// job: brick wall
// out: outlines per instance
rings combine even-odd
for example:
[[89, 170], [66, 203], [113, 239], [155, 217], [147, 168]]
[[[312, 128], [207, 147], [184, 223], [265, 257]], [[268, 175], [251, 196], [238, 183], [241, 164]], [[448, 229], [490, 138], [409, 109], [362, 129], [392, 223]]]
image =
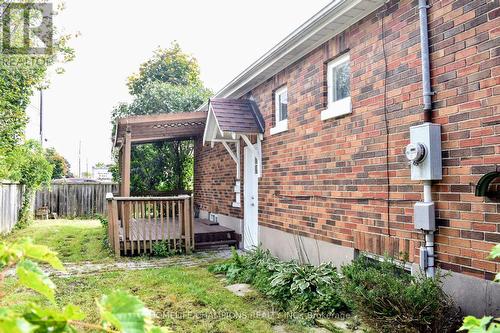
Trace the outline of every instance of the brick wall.
[[[236, 208], [232, 207], [232, 203], [235, 199], [234, 188], [236, 176], [236, 164], [227, 152], [221, 143], [216, 143], [212, 149], [209, 145], [203, 147], [201, 137], [195, 141], [194, 199], [195, 203], [200, 209], [207, 211], [239, 218], [243, 217], [242, 212], [242, 208]], [[243, 192], [243, 180], [242, 183], [242, 190]]]
[[[411, 261], [418, 261], [418, 249], [424, 237], [413, 229], [413, 204], [422, 198], [422, 184], [411, 180], [403, 150], [409, 141], [409, 127], [422, 122], [421, 71], [417, 1], [392, 1], [262, 84], [246, 95], [254, 97], [266, 121], [266, 131], [263, 143], [263, 174], [259, 184], [259, 223], [265, 226], [375, 253], [408, 254]], [[442, 125], [443, 180], [433, 184], [433, 199], [436, 203], [438, 231], [436, 235], [438, 263], [447, 269], [492, 280], [500, 264], [486, 258], [491, 247], [500, 241], [500, 202], [474, 196], [474, 186], [484, 173], [495, 170], [500, 163], [500, 8], [499, 0], [449, 1], [433, 0], [429, 12], [432, 87], [435, 92], [433, 121]], [[234, 177], [234, 163], [222, 148], [197, 147], [199, 160], [197, 184], [203, 191], [197, 196], [204, 207], [213, 206], [230, 215], [241, 216], [241, 211], [228, 209], [232, 200], [229, 178]], [[326, 105], [326, 63], [343, 52], [350, 53], [352, 114], [340, 118], [321, 121], [320, 114]], [[274, 125], [272, 91], [286, 83], [288, 89], [289, 131], [270, 136], [269, 129]], [[216, 184], [216, 192], [211, 194], [205, 185]], [[223, 179], [214, 180], [219, 173]]]

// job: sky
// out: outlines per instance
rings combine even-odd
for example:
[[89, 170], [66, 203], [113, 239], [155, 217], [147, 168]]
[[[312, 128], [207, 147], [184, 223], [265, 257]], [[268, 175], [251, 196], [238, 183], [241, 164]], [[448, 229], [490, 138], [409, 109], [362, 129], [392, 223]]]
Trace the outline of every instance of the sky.
[[[157, 47], [167, 48], [175, 39], [184, 51], [194, 56], [199, 62], [202, 79], [207, 87], [217, 91], [301, 24], [330, 2], [329, 0], [255, 0], [251, 1], [235, 0], [180, 0], [176, 1], [158, 0], [131, 1], [127, 0], [65, 0], [66, 9], [54, 18], [55, 25], [65, 33], [77, 33], [81, 35], [70, 42], [76, 53], [76, 60], [64, 65], [65, 73], [61, 75], [51, 75], [51, 85], [43, 94], [43, 130], [46, 141], [43, 147], [53, 147], [70, 162], [73, 173], [78, 174], [78, 148], [81, 141], [81, 172], [88, 170], [97, 162], [111, 162], [111, 134], [110, 113], [115, 104], [131, 101], [126, 85], [127, 77], [138, 71], [140, 64], [150, 58]], [[27, 110], [30, 120], [26, 133], [27, 137], [39, 139], [39, 95], [36, 91]]]

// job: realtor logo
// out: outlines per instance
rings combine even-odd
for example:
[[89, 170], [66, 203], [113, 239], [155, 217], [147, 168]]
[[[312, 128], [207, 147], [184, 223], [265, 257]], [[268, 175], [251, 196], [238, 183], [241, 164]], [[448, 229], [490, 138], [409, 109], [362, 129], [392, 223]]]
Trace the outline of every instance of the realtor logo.
[[20, 55], [20, 54], [29, 55], [51, 55], [53, 51], [53, 25], [52, 18], [53, 12], [52, 7], [52, 3], [24, 3], [6, 2], [0, 6], [0, 16], [2, 28], [1, 54]]

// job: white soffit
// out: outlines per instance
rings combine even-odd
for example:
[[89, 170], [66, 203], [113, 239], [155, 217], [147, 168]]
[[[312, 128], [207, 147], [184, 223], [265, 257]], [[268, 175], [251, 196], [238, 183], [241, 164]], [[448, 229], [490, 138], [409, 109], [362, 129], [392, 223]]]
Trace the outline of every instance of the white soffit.
[[261, 57], [220, 90], [216, 93], [215, 97], [226, 98], [238, 98], [299, 59], [319, 46], [343, 31], [375, 10], [384, 4], [385, 0], [335, 0], [324, 8], [294, 31], [269, 51]]

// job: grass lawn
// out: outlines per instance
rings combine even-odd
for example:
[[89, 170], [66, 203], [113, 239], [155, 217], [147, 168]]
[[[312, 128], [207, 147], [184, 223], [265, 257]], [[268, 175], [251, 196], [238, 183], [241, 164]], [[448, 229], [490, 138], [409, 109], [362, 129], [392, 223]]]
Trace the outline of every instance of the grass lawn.
[[[272, 326], [282, 324], [283, 320], [266, 314], [273, 312], [270, 302], [257, 293], [252, 293], [243, 298], [235, 295], [225, 289], [223, 281], [209, 272], [205, 266], [189, 267], [172, 266], [164, 268], [113, 272], [105, 272], [98, 274], [59, 278], [51, 278], [57, 286], [57, 301], [60, 306], [70, 303], [80, 306], [88, 315], [87, 322], [98, 322], [95, 299], [106, 293], [116, 289], [126, 290], [139, 297], [156, 315], [155, 323], [170, 327], [176, 332], [273, 332]], [[60, 220], [56, 221], [38, 221], [25, 230], [18, 230], [3, 239], [7, 241], [26, 236], [32, 237], [36, 243], [47, 245], [59, 252], [62, 259], [67, 262], [89, 261], [98, 262], [111, 262], [115, 260], [102, 246], [102, 231], [98, 221], [82, 220]], [[37, 294], [19, 285], [16, 278], [6, 278], [6, 285], [1, 288], [4, 295], [0, 299], [0, 306], [10, 306], [21, 307], [28, 301], [49, 304]], [[287, 326], [289, 332], [307, 332], [308, 328], [297, 326]]]
[[[177, 332], [272, 332], [273, 320], [269, 319], [252, 318], [256, 311], [270, 311], [270, 306], [263, 298], [258, 295], [242, 298], [234, 295], [225, 289], [220, 281], [204, 268], [191, 268], [174, 267], [139, 271], [111, 272], [81, 277], [63, 278], [54, 278], [58, 291], [57, 301], [61, 305], [72, 303], [81, 307], [88, 316], [87, 320], [96, 323], [98, 319], [95, 303], [95, 298], [116, 288], [129, 291], [139, 297], [157, 316], [156, 323], [170, 327]], [[29, 291], [18, 285], [14, 279], [9, 279], [6, 286], [7, 294], [0, 302], [0, 306], [7, 305], [20, 305], [27, 301], [39, 302], [44, 300], [33, 292]], [[236, 315], [241, 318], [232, 318]]]
[[114, 259], [109, 251], [102, 246], [103, 242], [103, 230], [99, 221], [95, 220], [37, 220], [26, 228], [21, 230], [16, 230], [11, 234], [0, 239], [13, 240], [24, 237], [31, 237], [36, 244], [45, 245], [58, 252], [60, 259], [64, 262], [79, 262], [83, 261], [98, 262], [112, 262]]

